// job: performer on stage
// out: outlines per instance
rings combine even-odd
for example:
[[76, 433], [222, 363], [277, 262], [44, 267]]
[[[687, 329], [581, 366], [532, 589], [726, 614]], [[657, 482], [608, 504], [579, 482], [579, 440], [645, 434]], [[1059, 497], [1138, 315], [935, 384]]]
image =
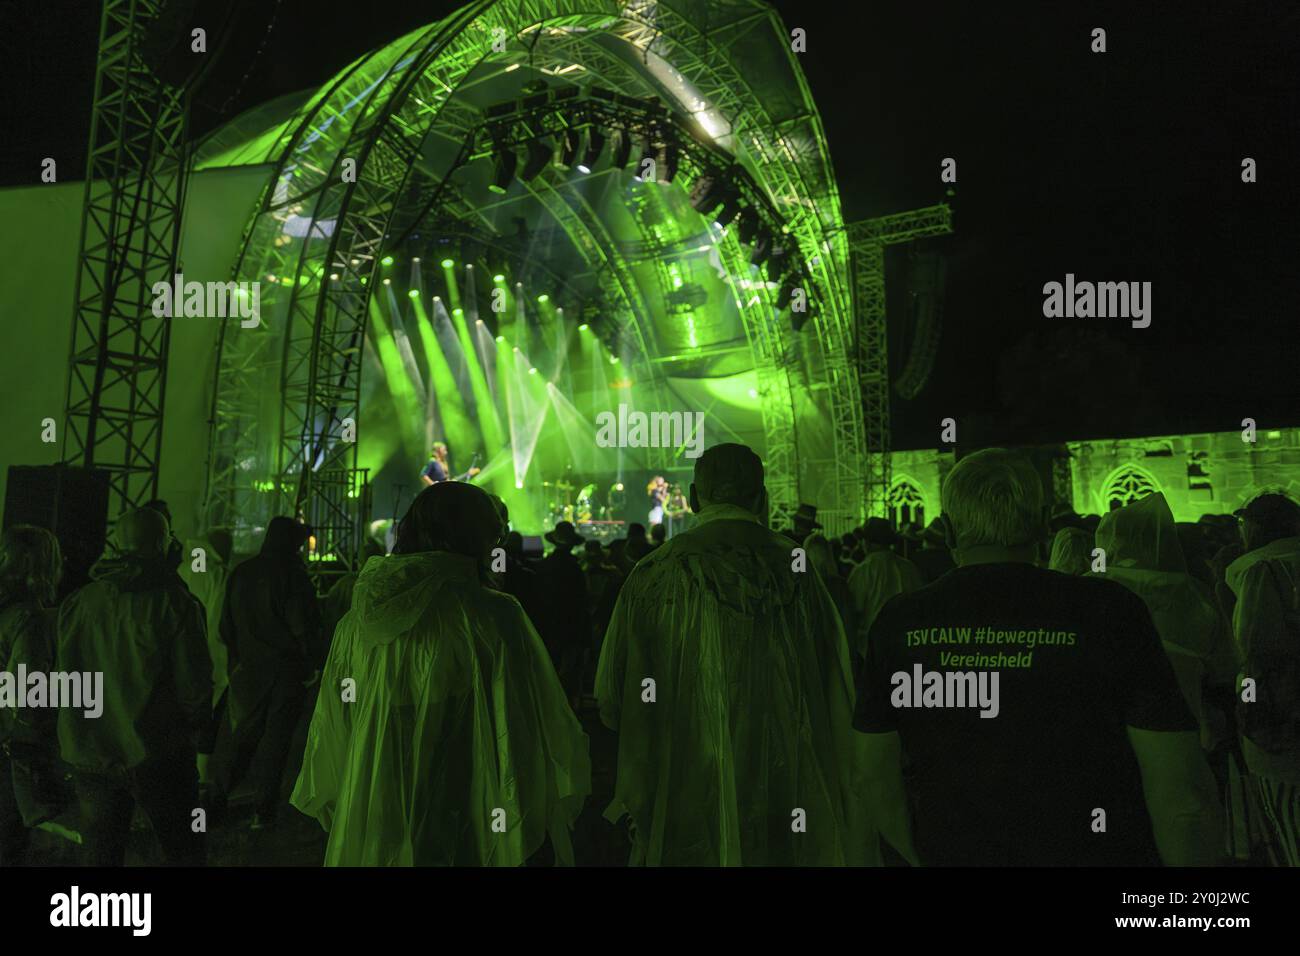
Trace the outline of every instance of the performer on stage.
[[664, 506], [668, 499], [669, 493], [668, 485], [664, 476], [655, 476], [647, 486], [647, 495], [651, 498], [652, 506], [648, 515], [648, 523], [651, 527], [656, 524], [662, 524], [664, 519]]
[[449, 480], [464, 481], [480, 473], [480, 468], [472, 466], [468, 471], [461, 475], [451, 478], [448, 456], [448, 448], [446, 444], [440, 441], [434, 443], [432, 447], [432, 457], [421, 473], [420, 478], [422, 483], [427, 486]]

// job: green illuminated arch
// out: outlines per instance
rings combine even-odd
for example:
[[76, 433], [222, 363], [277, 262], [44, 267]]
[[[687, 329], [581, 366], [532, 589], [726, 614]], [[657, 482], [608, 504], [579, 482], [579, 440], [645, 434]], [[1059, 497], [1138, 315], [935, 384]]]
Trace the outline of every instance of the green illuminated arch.
[[[359, 415], [361, 355], [376, 262], [422, 213], [446, 209], [467, 220], [485, 220], [479, 199], [450, 180], [459, 158], [454, 146], [483, 121], [483, 90], [515, 95], [524, 77], [544, 76], [586, 88], [602, 86], [637, 97], [655, 96], [677, 115], [690, 118], [741, 164], [779, 210], [809, 267], [809, 296], [818, 305], [801, 336], [773, 306], [774, 289], [748, 286], [747, 254], [731, 229], [718, 244], [726, 275], [719, 293], [717, 336], [736, 325], [743, 350], [728, 357], [734, 373], [739, 353], [754, 371], [775, 526], [787, 524], [803, 493], [815, 496], [833, 531], [860, 521], [863, 448], [860, 396], [851, 358], [853, 339], [845, 238], [835, 183], [818, 115], [781, 23], [771, 8], [754, 0], [640, 2], [477, 0], [443, 21], [421, 28], [354, 62], [288, 116], [239, 146], [217, 136], [199, 164], [268, 163], [273, 169], [245, 235], [234, 277], [261, 283], [261, 325], [250, 330], [230, 321], [222, 329], [210, 443], [207, 519], [211, 524], [256, 524], [312, 494], [312, 469], [356, 467], [356, 445], [339, 440], [342, 423]], [[657, 249], [701, 231], [698, 216], [669, 217], [669, 235], [652, 220], [664, 211], [624, 204], [638, 241], [615, 234], [613, 206], [593, 208], [575, 188], [540, 177], [527, 190], [565, 234], [585, 267], [596, 272], [633, 349], [634, 374], [660, 395], [674, 368], [709, 371], [713, 350], [697, 343], [698, 322], [687, 336], [664, 320], [663, 300], [675, 280]], [[800, 473], [800, 434], [830, 428], [819, 462]], [[653, 205], [680, 211], [685, 196], [664, 192]]]

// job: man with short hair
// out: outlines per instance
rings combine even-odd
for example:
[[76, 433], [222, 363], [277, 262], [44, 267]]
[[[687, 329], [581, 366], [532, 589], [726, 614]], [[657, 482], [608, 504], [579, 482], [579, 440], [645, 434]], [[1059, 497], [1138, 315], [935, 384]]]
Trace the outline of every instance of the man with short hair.
[[1226, 568], [1226, 583], [1236, 598], [1233, 613], [1233, 629], [1244, 670], [1241, 676], [1255, 681], [1255, 698], [1238, 704], [1243, 756], [1257, 782], [1279, 857], [1290, 866], [1300, 866], [1300, 506], [1282, 494], [1262, 494], [1238, 512], [1244, 553]]
[[134, 808], [139, 803], [150, 821], [168, 863], [200, 866], [204, 859], [204, 837], [193, 829], [193, 811], [199, 806], [196, 743], [211, 716], [212, 674], [205, 633], [204, 611], [174, 570], [167, 552], [171, 532], [163, 515], [148, 508], [125, 514], [116, 527], [119, 557], [100, 560], [91, 571], [92, 582], [69, 597], [59, 611], [57, 660], [59, 671], [102, 675], [101, 714], [89, 717], [83, 708], [64, 707], [58, 713], [58, 735], [63, 760], [74, 768], [80, 807], [83, 844], [90, 866], [122, 866]]
[[1223, 834], [1215, 784], [1199, 746], [1199, 735], [1147, 610], [1140, 599], [1115, 582], [1068, 576], [1034, 566], [1039, 542], [1047, 532], [1041, 481], [1027, 458], [1006, 449], [986, 449], [958, 460], [942, 488], [943, 520], [958, 568], [917, 591], [894, 598], [879, 614], [870, 632], [855, 724], [865, 735], [870, 753], [867, 800], [885, 839], [914, 865], [1198, 865], [1219, 862]]
[[620, 735], [615, 800], [605, 815], [610, 819], [631, 818], [634, 863], [653, 865], [825, 865], [874, 862], [877, 843], [859, 808], [861, 753], [851, 728], [852, 686], [846, 641], [835, 605], [817, 572], [799, 560], [793, 541], [767, 528], [768, 505], [761, 460], [746, 445], [724, 444], [708, 449], [697, 459], [689, 503], [699, 522], [641, 559], [624, 584], [602, 647], [596, 683], [602, 721]]

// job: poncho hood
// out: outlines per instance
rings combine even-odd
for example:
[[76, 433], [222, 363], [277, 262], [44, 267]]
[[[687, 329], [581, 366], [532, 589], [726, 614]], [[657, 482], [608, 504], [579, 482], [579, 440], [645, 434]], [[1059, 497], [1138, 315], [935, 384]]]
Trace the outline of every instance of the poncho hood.
[[179, 579], [164, 557], [146, 558], [133, 555], [101, 559], [90, 570], [91, 580], [105, 582], [124, 592], [138, 592], [163, 587], [174, 581], [179, 583]]
[[1242, 595], [1242, 584], [1247, 571], [1259, 563], [1266, 561], [1281, 561], [1287, 563], [1300, 563], [1300, 537], [1290, 537], [1276, 540], [1246, 553], [1229, 564], [1225, 571], [1225, 581], [1235, 595], [1240, 599]]
[[674, 538], [641, 561], [637, 566], [646, 574], [674, 574], [690, 586], [699, 588], [723, 606], [743, 615], [764, 615], [774, 608], [787, 606], [794, 598], [797, 579], [790, 573], [794, 544], [765, 529], [753, 513], [733, 505], [714, 505], [700, 511], [695, 528]]
[[447, 552], [422, 552], [408, 555], [391, 555], [366, 562], [358, 577], [353, 595], [352, 610], [359, 633], [358, 642], [364, 645], [384, 645], [409, 632], [439, 599], [439, 594], [451, 588], [460, 592], [481, 588], [476, 562], [473, 558]]
[[1102, 516], [1096, 532], [1096, 545], [1105, 551], [1107, 566], [1147, 571], [1185, 574], [1187, 570], [1173, 516], [1162, 493], [1156, 493]]

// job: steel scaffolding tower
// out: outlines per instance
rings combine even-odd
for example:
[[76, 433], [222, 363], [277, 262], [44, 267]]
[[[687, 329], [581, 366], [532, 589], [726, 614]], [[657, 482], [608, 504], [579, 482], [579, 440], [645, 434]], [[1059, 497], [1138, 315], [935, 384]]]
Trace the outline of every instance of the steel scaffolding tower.
[[163, 280], [170, 288], [176, 269], [186, 177], [185, 135], [186, 113], [183, 91], [159, 80], [147, 65], [144, 51], [146, 34], [166, 0], [104, 0], [86, 176], [62, 458], [65, 462], [106, 471], [110, 486], [110, 520], [156, 496], [161, 445], [170, 319], [153, 315], [153, 284]]
[[851, 257], [857, 338], [856, 358], [866, 439], [865, 475], [867, 517], [887, 515], [890, 482], [890, 436], [889, 369], [885, 290], [884, 251], [887, 246], [907, 243], [922, 238], [950, 233], [952, 229], [951, 210], [945, 203], [933, 206], [847, 224]]

